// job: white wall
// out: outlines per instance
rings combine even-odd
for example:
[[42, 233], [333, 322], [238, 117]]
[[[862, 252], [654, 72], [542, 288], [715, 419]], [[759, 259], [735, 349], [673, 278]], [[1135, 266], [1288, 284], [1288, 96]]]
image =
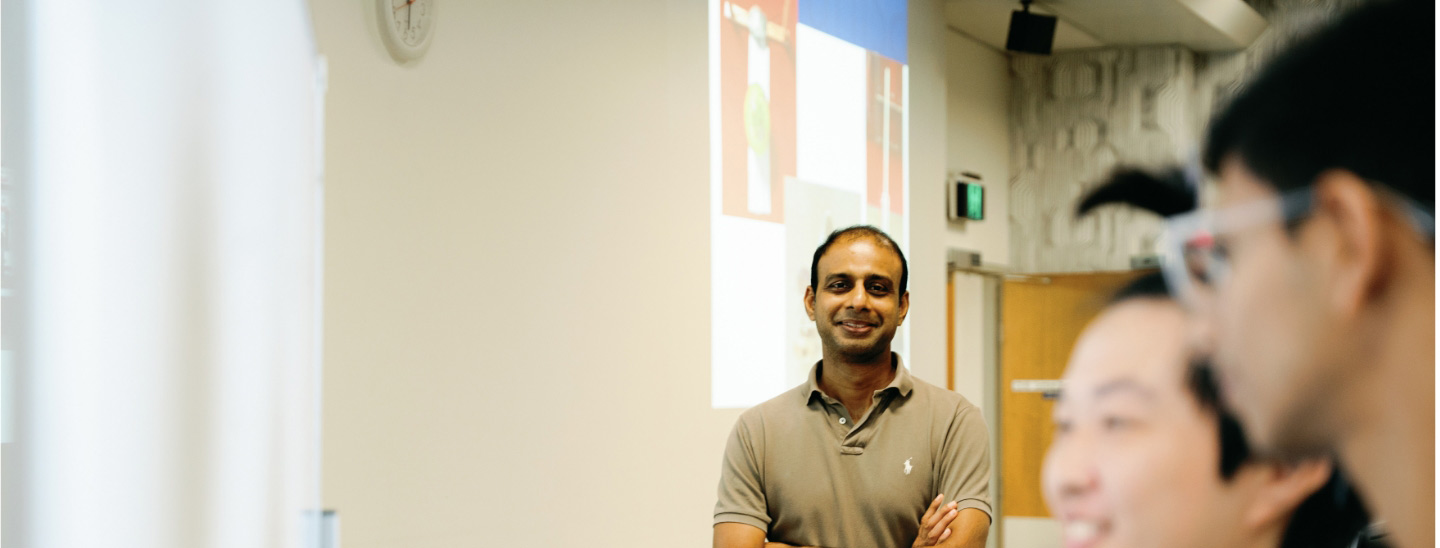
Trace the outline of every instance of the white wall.
[[[943, 35], [946, 59], [947, 148], [946, 161], [949, 172], [972, 171], [982, 174], [986, 191], [986, 219], [977, 221], [947, 221], [945, 246], [979, 252], [986, 266], [1004, 266], [1009, 264], [1009, 131], [1007, 111], [1010, 91], [1008, 60], [1005, 55], [953, 30], [945, 29]], [[994, 343], [985, 338], [987, 325], [993, 332], [994, 311], [987, 309], [980, 275], [960, 274], [956, 278], [956, 389], [986, 410], [984, 374], [987, 367], [994, 367], [984, 349]]]
[[[708, 544], [721, 449], [738, 412], [710, 410], [706, 1], [445, 2], [428, 56], [415, 66], [396, 66], [383, 51], [369, 1], [317, 0], [312, 3], [319, 48], [328, 57], [325, 444], [325, 504], [339, 512], [344, 548], [552, 544], [692, 546]], [[948, 241], [938, 183], [945, 175], [946, 108], [942, 16], [938, 0], [911, 0], [912, 199], [912, 366], [918, 377], [944, 383], [944, 248]]]
[[0, 345], [0, 450], [4, 457], [0, 545], [11, 546], [101, 546], [120, 548], [300, 547], [306, 514], [318, 504], [318, 302], [317, 97], [314, 44], [304, 3], [285, 0], [219, 3], [170, 0], [143, 2], [12, 0], [4, 3], [3, 110], [3, 238], [3, 341]]
[[[1010, 91], [1009, 62], [1004, 54], [950, 29], [942, 29], [946, 60], [947, 147], [946, 154], [947, 173], [970, 171], [982, 175], [986, 194], [986, 219], [978, 221], [948, 221], [945, 240], [946, 247], [979, 252], [986, 266], [1009, 266], [1009, 131], [1008, 110]], [[955, 389], [982, 409], [990, 426], [992, 460], [999, 445], [996, 423], [998, 409], [995, 404], [996, 340], [998, 311], [993, 282], [978, 274], [959, 272], [952, 274], [955, 294], [954, 326], [955, 354]], [[999, 462], [992, 462], [991, 497], [998, 509]], [[996, 546], [1001, 527], [991, 527], [990, 546]]]
[[913, 109], [910, 113], [910, 147], [911, 245], [909, 257], [911, 306], [907, 321], [911, 326], [911, 357], [907, 363], [918, 377], [939, 386], [945, 386], [945, 331], [946, 221], [943, 206], [945, 197], [943, 184], [936, 184], [945, 177], [946, 110], [945, 53], [942, 47], [943, 33], [943, 11], [939, 1], [911, 0], [909, 4], [909, 38], [910, 98]]
[[949, 223], [946, 245], [979, 252], [987, 265], [1011, 265], [1009, 236], [1010, 138], [1008, 111], [1011, 90], [1009, 64], [1006, 55], [953, 30], [944, 29], [943, 40], [946, 55], [947, 111], [947, 167], [950, 172], [969, 171], [982, 175], [986, 194], [985, 219], [980, 221], [959, 221]]

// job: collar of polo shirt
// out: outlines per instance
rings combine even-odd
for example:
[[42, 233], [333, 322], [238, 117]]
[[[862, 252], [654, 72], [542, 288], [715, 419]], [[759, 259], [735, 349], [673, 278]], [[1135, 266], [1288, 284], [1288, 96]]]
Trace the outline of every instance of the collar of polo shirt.
[[[886, 387], [876, 393], [878, 394], [891, 391], [897, 392], [900, 396], [907, 397], [911, 394], [913, 387], [913, 380], [907, 369], [903, 365], [901, 357], [896, 353], [892, 352], [892, 367], [895, 372], [895, 377]], [[823, 360], [816, 362], [809, 373], [808, 388], [805, 401], [807, 405], [817, 397], [828, 403], [840, 403], [836, 400], [819, 389], [819, 382]]]

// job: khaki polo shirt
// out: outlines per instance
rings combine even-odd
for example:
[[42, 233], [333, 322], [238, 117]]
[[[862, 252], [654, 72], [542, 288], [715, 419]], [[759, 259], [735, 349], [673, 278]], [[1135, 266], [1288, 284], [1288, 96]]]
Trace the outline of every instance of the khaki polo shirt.
[[987, 427], [979, 410], [960, 395], [913, 378], [894, 353], [895, 378], [887, 387], [874, 393], [871, 409], [856, 421], [842, 403], [819, 390], [820, 361], [812, 369], [808, 382], [744, 412], [732, 430], [723, 459], [714, 523], [733, 522], [748, 524], [766, 531], [769, 541], [796, 545], [853, 548], [909, 546], [916, 538], [922, 513], [937, 495], [944, 493], [946, 502], [959, 501], [959, 508], [977, 508], [993, 516], [988, 494], [989, 464]]

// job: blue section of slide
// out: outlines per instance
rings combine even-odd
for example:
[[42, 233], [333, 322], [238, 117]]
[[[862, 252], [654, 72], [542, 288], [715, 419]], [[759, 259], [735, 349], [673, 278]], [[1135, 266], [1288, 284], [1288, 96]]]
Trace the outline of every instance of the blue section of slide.
[[908, 13], [907, 0], [798, 0], [798, 22], [907, 65], [907, 41]]

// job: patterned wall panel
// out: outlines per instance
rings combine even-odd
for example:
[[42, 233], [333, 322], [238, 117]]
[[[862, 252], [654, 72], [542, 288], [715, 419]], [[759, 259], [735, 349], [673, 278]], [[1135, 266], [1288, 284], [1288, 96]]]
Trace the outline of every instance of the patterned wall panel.
[[1211, 114], [1240, 89], [1248, 76], [1283, 47], [1360, 0], [1252, 0], [1251, 4], [1271, 25], [1246, 51], [1220, 54], [1194, 53], [1180, 46], [1106, 48], [1059, 53], [1052, 56], [1012, 55], [1010, 239], [1013, 265], [1020, 272], [1070, 272], [1128, 269], [1132, 255], [1153, 253], [1161, 230], [1158, 219], [1123, 208], [1105, 208], [1076, 221], [1073, 208], [1083, 194], [1119, 164], [1155, 169], [1189, 159], [1196, 150]]
[[1177, 46], [1091, 50], [1050, 56], [1017, 56], [1011, 59], [1013, 70], [1011, 192], [1010, 224], [1013, 262], [1021, 271], [1048, 272], [1128, 268], [1129, 257], [1152, 247], [1159, 223], [1118, 208], [1108, 209], [1077, 222], [1073, 214], [1074, 204], [1091, 185], [1104, 178], [1118, 163], [1158, 166], [1181, 156], [1194, 145], [1195, 127], [1191, 116], [1195, 66], [1192, 52]]

